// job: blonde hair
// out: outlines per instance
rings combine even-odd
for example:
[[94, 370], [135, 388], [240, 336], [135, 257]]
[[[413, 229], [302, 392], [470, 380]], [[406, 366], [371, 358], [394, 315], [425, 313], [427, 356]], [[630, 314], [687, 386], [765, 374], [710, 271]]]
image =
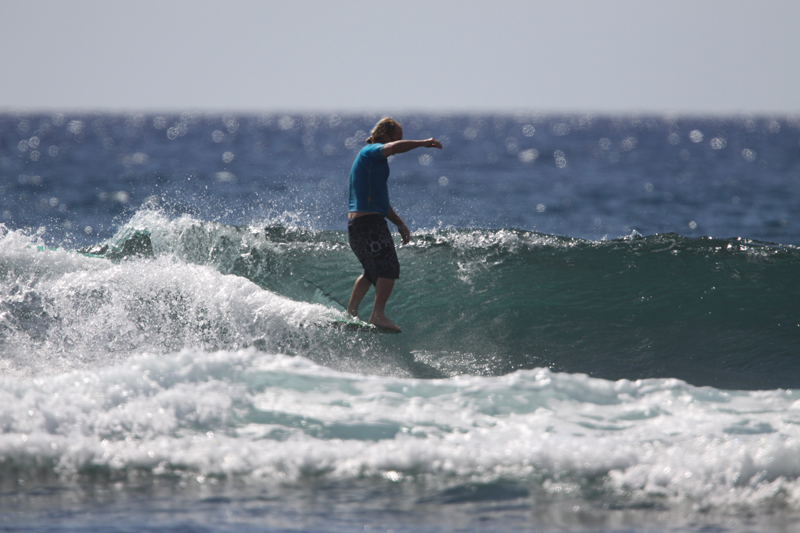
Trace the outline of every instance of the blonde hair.
[[373, 144], [386, 135], [391, 135], [395, 128], [400, 127], [399, 123], [390, 117], [385, 117], [378, 122], [372, 130], [370, 136], [366, 140], [366, 144]]

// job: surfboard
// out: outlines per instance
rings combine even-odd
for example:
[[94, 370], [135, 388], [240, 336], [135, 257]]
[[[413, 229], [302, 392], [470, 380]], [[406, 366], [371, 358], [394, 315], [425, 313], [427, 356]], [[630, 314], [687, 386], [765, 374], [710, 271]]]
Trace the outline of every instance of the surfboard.
[[352, 319], [334, 318], [327, 325], [333, 328], [351, 331], [375, 333], [400, 333], [399, 331], [367, 323], [357, 319]]

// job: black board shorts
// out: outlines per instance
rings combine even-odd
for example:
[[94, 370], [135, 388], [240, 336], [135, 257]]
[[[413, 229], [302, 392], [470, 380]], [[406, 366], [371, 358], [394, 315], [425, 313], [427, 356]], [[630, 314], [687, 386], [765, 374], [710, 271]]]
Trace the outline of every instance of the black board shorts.
[[385, 218], [377, 213], [353, 218], [348, 220], [348, 234], [350, 246], [364, 268], [364, 274], [371, 284], [375, 284], [378, 278], [399, 279], [400, 268], [394, 243]]

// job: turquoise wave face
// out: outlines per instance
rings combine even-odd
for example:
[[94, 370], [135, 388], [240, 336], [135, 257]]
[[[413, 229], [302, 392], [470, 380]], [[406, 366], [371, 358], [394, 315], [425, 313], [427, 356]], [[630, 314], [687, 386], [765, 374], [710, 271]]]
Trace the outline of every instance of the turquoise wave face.
[[[465, 374], [498, 375], [526, 368], [548, 367], [558, 371], [585, 373], [606, 379], [676, 377], [694, 384], [736, 389], [793, 388], [800, 384], [800, 367], [794, 359], [800, 348], [800, 305], [790, 295], [800, 292], [800, 280], [795, 273], [800, 263], [800, 252], [794, 247], [734, 239], [687, 238], [672, 234], [594, 242], [515, 230], [451, 230], [415, 234], [412, 244], [400, 248], [401, 275], [387, 313], [404, 328], [403, 336], [365, 339], [370, 353], [416, 367], [419, 377]], [[146, 235], [145, 253], [212, 267], [222, 274], [233, 274], [292, 301], [319, 304], [332, 311], [343, 310], [359, 268], [343, 233], [277, 226], [243, 228], [200, 221], [190, 217], [169, 220], [154, 212], [141, 212], [106, 247], [105, 254], [112, 258]], [[334, 358], [347, 357], [352, 348], [333, 331], [327, 338], [290, 343], [292, 352], [319, 358], [320, 350]], [[369, 315], [368, 301], [360, 310], [363, 318]]]

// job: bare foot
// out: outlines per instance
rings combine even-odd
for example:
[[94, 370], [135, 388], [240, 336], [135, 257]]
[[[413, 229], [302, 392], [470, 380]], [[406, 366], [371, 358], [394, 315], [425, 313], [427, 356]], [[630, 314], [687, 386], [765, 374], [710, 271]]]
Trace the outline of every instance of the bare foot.
[[378, 317], [370, 317], [369, 323], [376, 326], [388, 329], [399, 332], [402, 332], [401, 328], [384, 316]]

